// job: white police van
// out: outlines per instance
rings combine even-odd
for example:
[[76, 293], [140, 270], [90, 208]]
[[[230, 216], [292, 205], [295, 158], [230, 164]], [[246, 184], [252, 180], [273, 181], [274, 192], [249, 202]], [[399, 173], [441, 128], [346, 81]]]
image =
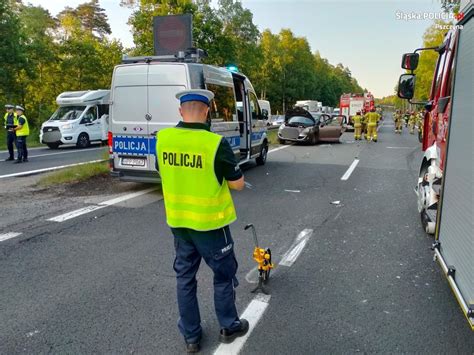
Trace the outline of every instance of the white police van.
[[174, 95], [180, 91], [188, 89], [208, 89], [214, 93], [215, 97], [210, 106], [210, 115], [209, 119], [212, 131], [221, 135], [228, 140], [238, 161], [242, 164], [255, 158], [258, 165], [265, 165], [268, 149], [267, 129], [265, 123], [266, 118], [260, 109], [255, 91], [247, 76], [227, 69], [199, 63], [200, 49], [174, 56], [124, 58], [123, 63], [114, 68], [111, 88], [109, 138], [111, 174], [125, 181], [154, 182], [159, 181], [159, 175], [156, 169], [156, 134], [161, 129], [175, 126], [181, 119], [179, 112], [179, 102]]
[[89, 90], [87, 91], [74, 91], [61, 93], [56, 100], [59, 107], [48, 120], [42, 124], [40, 132], [40, 142], [47, 145], [50, 149], [56, 149], [63, 144], [76, 144], [77, 147], [82, 148], [88, 147], [91, 142], [107, 142], [109, 104], [110, 90]]

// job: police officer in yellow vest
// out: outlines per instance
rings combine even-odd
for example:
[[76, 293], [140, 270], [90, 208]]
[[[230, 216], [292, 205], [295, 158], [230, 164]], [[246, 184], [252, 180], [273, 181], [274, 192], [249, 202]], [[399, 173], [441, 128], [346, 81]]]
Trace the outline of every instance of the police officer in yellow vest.
[[370, 112], [366, 114], [367, 120], [367, 140], [372, 140], [376, 143], [378, 138], [377, 133], [377, 125], [380, 119], [380, 115], [377, 113], [375, 108], [372, 108]]
[[7, 161], [14, 161], [14, 145], [16, 145], [16, 137], [14, 129], [17, 125], [17, 116], [14, 110], [14, 106], [8, 103], [5, 107], [6, 111], [4, 117], [4, 126], [7, 131], [7, 146], [9, 154], [9, 158], [5, 159]]
[[352, 119], [354, 126], [354, 138], [355, 140], [359, 140], [361, 139], [362, 131], [362, 118], [361, 113], [359, 110], [352, 118]]
[[18, 155], [18, 160], [14, 163], [20, 163], [28, 161], [28, 154], [26, 140], [29, 134], [29, 128], [28, 121], [24, 113], [24, 107], [16, 105], [16, 112], [18, 119], [18, 125], [14, 129], [16, 135]]
[[235, 288], [238, 284], [235, 276], [238, 266], [234, 253], [234, 243], [228, 226], [237, 219], [230, 189], [242, 190], [244, 186], [244, 178], [235, 158], [230, 144], [221, 136], [210, 131], [207, 121], [209, 105], [215, 94], [207, 90], [185, 90], [175, 95], [180, 101], [180, 113], [183, 119], [176, 127], [161, 130], [157, 135], [157, 156], [159, 171], [161, 176], [167, 222], [173, 232], [176, 255], [174, 267], [177, 277], [177, 295], [180, 318], [178, 326], [185, 340], [187, 353], [200, 351], [201, 329], [201, 321], [196, 293], [197, 287], [196, 275], [202, 258], [214, 272], [214, 297], [215, 309], [221, 329], [219, 337], [221, 342], [230, 343], [237, 337], [245, 335], [250, 327], [246, 319], [239, 319], [235, 303]]

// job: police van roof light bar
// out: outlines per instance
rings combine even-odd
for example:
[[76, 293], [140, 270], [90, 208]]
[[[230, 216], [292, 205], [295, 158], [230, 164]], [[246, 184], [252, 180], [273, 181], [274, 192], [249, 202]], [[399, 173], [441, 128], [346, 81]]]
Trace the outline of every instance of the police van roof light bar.
[[161, 62], [173, 62], [196, 63], [200, 63], [202, 58], [206, 58], [208, 55], [206, 51], [198, 48], [190, 48], [185, 51], [180, 51], [174, 55], [150, 56], [144, 56], [130, 57], [126, 55], [123, 55], [122, 60], [122, 64], [142, 63]]

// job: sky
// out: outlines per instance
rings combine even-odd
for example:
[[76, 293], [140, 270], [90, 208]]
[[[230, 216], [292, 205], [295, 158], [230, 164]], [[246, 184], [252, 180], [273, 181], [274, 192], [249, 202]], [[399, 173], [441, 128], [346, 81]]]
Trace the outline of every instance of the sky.
[[[433, 23], [432, 19], [404, 20], [399, 17], [409, 14], [440, 13], [440, 2], [436, 0], [267, 0], [242, 0], [243, 6], [251, 10], [254, 16], [254, 22], [262, 32], [266, 28], [277, 34], [282, 28], [290, 28], [296, 36], [306, 36], [313, 52], [317, 51], [332, 64], [342, 63], [349, 68], [362, 87], [368, 89], [378, 98], [392, 94], [401, 71], [400, 66], [402, 53], [412, 51], [422, 45], [422, 34]], [[127, 47], [133, 47], [133, 39], [127, 22], [132, 10], [120, 6], [120, 0], [100, 0], [100, 4], [106, 11], [112, 31], [112, 37], [119, 39]], [[55, 15], [66, 6], [74, 7], [87, 0], [23, 0], [34, 5], [40, 5]]]

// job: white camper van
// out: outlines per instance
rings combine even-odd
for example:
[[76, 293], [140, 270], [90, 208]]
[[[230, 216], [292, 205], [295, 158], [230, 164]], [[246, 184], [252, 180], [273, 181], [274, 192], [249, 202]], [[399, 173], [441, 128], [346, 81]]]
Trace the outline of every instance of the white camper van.
[[111, 174], [125, 181], [154, 182], [159, 181], [159, 175], [156, 169], [156, 134], [161, 129], [174, 126], [181, 120], [179, 113], [179, 102], [175, 96], [177, 92], [187, 89], [206, 88], [216, 95], [211, 103], [209, 121], [213, 132], [220, 134], [228, 140], [238, 161], [245, 163], [254, 158], [260, 166], [265, 163], [268, 150], [267, 130], [254, 88], [248, 79], [242, 74], [223, 68], [197, 63], [190, 58], [168, 57], [141, 57], [124, 59], [124, 64], [115, 67], [112, 80], [110, 110], [110, 127], [109, 138]]
[[42, 124], [40, 132], [40, 142], [47, 145], [50, 149], [56, 149], [62, 144], [76, 144], [77, 147], [84, 148], [89, 146], [91, 142], [107, 141], [110, 90], [92, 90], [90, 91], [81, 91], [65, 92], [59, 95], [56, 100], [59, 107], [53, 114], [50, 119]]

